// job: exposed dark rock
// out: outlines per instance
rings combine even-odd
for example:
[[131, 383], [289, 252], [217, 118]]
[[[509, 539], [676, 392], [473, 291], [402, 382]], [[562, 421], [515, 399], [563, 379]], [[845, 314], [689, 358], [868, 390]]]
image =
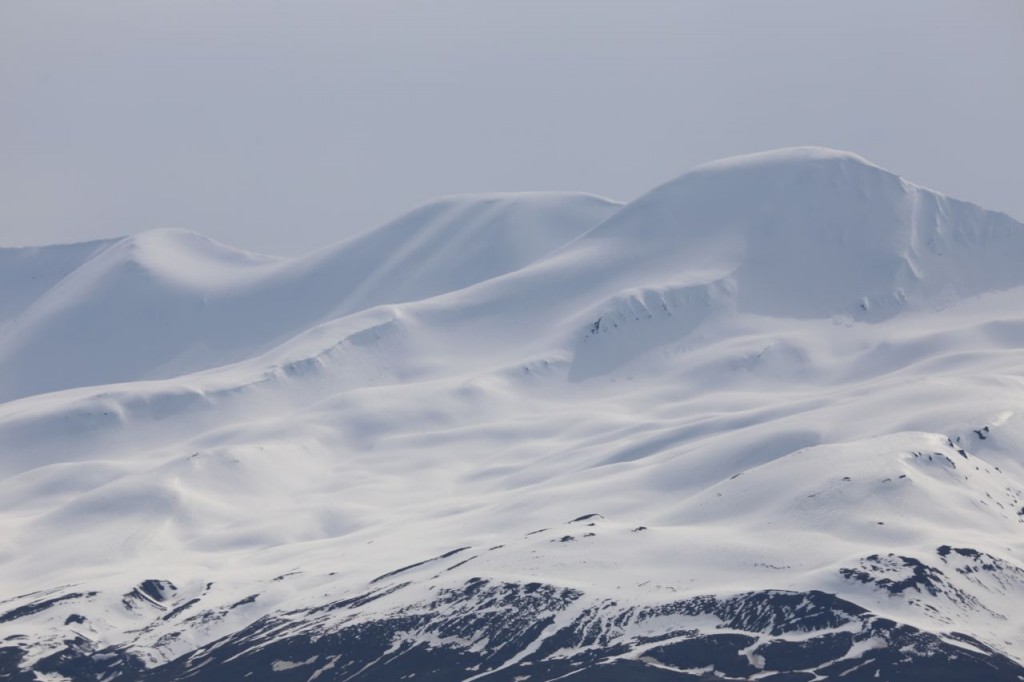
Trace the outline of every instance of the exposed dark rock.
[[72, 593], [47, 599], [38, 600], [22, 606], [10, 610], [4, 613], [0, 614], [0, 623], [8, 622], [44, 611], [60, 603], [80, 599], [85, 599], [96, 595], [96, 592], [89, 592], [85, 593]]
[[370, 583], [376, 583], [399, 574], [430, 563], [445, 559], [455, 555], [470, 548], [468, 547], [462, 547], [450, 551], [435, 557], [408, 565], [390, 572], [386, 573], [371, 580]]

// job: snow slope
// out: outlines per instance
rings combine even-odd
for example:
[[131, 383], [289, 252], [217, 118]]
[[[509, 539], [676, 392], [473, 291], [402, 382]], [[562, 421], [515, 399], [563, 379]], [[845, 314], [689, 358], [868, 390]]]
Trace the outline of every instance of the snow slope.
[[619, 205], [590, 195], [539, 193], [443, 198], [419, 207], [386, 226], [305, 257], [285, 261], [243, 252], [183, 230], [157, 230], [111, 242], [0, 251], [4, 286], [0, 298], [0, 362], [7, 370], [0, 384], [0, 400], [75, 387], [172, 376], [245, 359], [266, 350], [321, 321], [380, 304], [413, 300], [464, 287], [518, 268], [571, 240], [614, 211]]
[[110, 243], [1, 254], [19, 282], [46, 268], [44, 284], [6, 298], [0, 352], [5, 403], [0, 403], [0, 639], [0, 668], [78, 677], [169, 679], [216, 674], [263, 679], [464, 679], [616, 675], [639, 679], [961, 679], [1015, 679], [1024, 669], [1024, 459], [1024, 305], [1024, 227], [1006, 216], [920, 188], [850, 153], [803, 147], [724, 160], [691, 171], [623, 207], [581, 194], [440, 199], [356, 240], [289, 262], [241, 254], [187, 232], [153, 233]]

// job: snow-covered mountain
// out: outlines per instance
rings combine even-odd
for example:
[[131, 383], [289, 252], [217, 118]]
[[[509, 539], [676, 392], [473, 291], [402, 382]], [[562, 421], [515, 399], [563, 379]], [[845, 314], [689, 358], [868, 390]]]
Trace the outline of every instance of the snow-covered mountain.
[[285, 261], [237, 251], [189, 232], [159, 231], [108, 242], [0, 251], [0, 676], [11, 679], [248, 680], [1021, 680], [1024, 675], [1024, 289], [1024, 224], [917, 186], [852, 154], [802, 147], [725, 160], [695, 169], [623, 206], [588, 195], [540, 194], [445, 198], [421, 207], [376, 231], [305, 257]]
[[619, 207], [594, 195], [552, 194], [448, 197], [431, 202], [372, 232], [302, 258], [285, 261], [243, 252], [184, 230], [157, 230], [118, 240], [77, 245], [0, 251], [0, 363], [7, 371], [0, 390], [2, 400], [81, 386], [169, 377], [247, 359], [279, 344], [318, 323], [378, 305], [416, 300], [459, 289], [522, 267], [580, 235]]

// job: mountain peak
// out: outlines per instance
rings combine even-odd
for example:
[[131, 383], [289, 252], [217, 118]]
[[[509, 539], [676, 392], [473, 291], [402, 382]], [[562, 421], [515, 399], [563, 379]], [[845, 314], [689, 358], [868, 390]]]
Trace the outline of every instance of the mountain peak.
[[914, 185], [854, 154], [817, 147], [799, 147], [730, 158], [699, 166], [633, 201], [588, 235], [589, 240], [609, 242], [618, 263], [645, 262], [645, 272], [665, 279], [699, 270], [727, 273], [737, 284], [740, 310], [799, 318], [847, 315], [877, 319], [891, 314], [916, 295], [928, 297], [944, 291], [966, 296], [1017, 285], [1023, 281], [1012, 261], [1024, 256], [1024, 229], [1010, 218]]
[[776, 172], [782, 168], [800, 166], [862, 166], [886, 173], [891, 173], [857, 154], [852, 152], [817, 146], [796, 146], [728, 157], [696, 166], [690, 173], [729, 172], [758, 169]]

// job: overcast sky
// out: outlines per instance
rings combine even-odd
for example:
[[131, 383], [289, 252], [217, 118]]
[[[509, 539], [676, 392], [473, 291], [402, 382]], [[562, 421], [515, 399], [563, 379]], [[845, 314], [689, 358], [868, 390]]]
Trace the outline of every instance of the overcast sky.
[[369, 229], [434, 196], [470, 191], [583, 190], [627, 201], [701, 162], [741, 153], [808, 143], [852, 150], [914, 181], [1024, 219], [1024, 4], [1021, 0], [691, 1], [676, 2], [531, 0], [443, 2], [269, 0], [0, 0], [0, 245], [39, 244], [119, 235], [160, 227], [185, 227], [244, 248], [276, 254], [301, 253]]

